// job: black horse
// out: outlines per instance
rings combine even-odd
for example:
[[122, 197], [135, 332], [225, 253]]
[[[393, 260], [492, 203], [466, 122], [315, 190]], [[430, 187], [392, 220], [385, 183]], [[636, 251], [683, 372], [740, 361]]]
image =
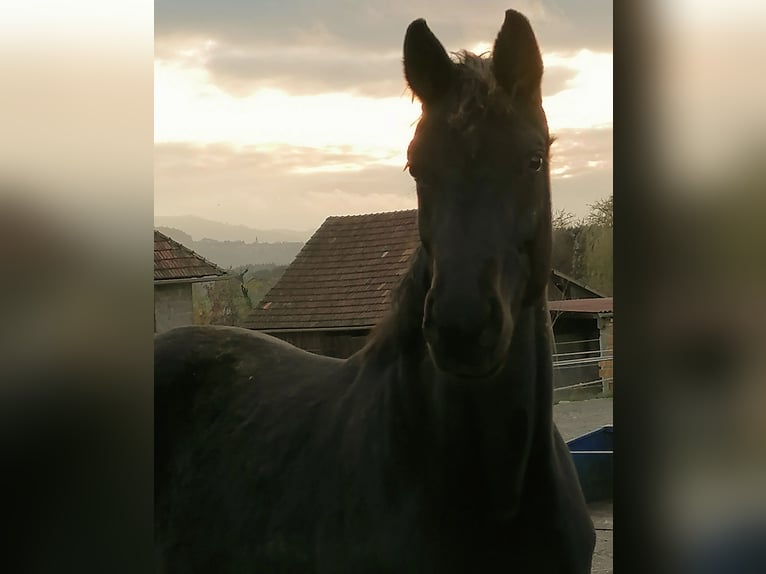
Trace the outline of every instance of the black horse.
[[422, 19], [411, 23], [404, 40], [404, 71], [409, 86], [422, 103], [423, 112], [408, 152], [408, 166], [417, 184], [420, 247], [400, 286], [392, 310], [361, 351], [345, 361], [315, 356], [266, 335], [235, 328], [186, 326], [155, 338], [155, 458], [158, 571], [188, 573], [589, 573], [595, 535], [570, 456], [552, 420], [551, 331], [545, 296], [550, 267], [551, 229], [548, 158], [550, 139], [541, 101], [542, 59], [533, 31], [523, 15], [509, 10], [489, 58], [461, 51], [453, 61]]

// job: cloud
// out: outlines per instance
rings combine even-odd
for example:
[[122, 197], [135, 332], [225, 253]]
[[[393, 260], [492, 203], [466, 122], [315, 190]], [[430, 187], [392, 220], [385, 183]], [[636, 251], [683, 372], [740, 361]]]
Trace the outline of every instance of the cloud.
[[343, 92], [370, 97], [390, 97], [404, 93], [406, 86], [402, 72], [401, 56], [397, 53], [354, 53], [337, 50], [318, 51], [303, 48], [289, 49], [218, 50], [214, 51], [206, 64], [212, 83], [233, 94], [246, 95], [262, 88], [287, 88], [292, 95], [308, 95], [329, 92]]
[[568, 178], [582, 175], [591, 172], [595, 169], [611, 170], [613, 165], [613, 128], [608, 128], [579, 130], [566, 129], [560, 130], [555, 133], [556, 140], [551, 149], [551, 165], [553, 178]]
[[[155, 36], [160, 43], [174, 38], [202, 36], [237, 45], [309, 45], [321, 47], [336, 46], [382, 50], [391, 50], [393, 40], [399, 49], [407, 25], [416, 18], [425, 18], [448, 49], [459, 49], [477, 42], [493, 40], [499, 30], [508, 0], [485, 0], [478, 11], [476, 4], [459, 0], [402, 0], [354, 2], [347, 0], [297, 0], [289, 3], [276, 1], [224, 0], [218, 1], [156, 0], [155, 5]], [[513, 7], [529, 17], [544, 48], [559, 51], [566, 47], [574, 51], [584, 48], [599, 51], [612, 48], [612, 2], [608, 0], [573, 2], [569, 0], [516, 0]]]
[[282, 144], [321, 148], [352, 144], [358, 149], [372, 150], [389, 157], [403, 154], [402, 143], [411, 137], [414, 123], [420, 115], [420, 106], [406, 97], [380, 98], [359, 97], [348, 94], [326, 93], [313, 96], [289, 94], [278, 90], [264, 90], [245, 97], [237, 97], [210, 86], [202, 72], [155, 63], [155, 142], [181, 141], [203, 143], [226, 142], [245, 145]]
[[536, 26], [535, 18], [530, 18], [543, 52], [573, 53], [582, 50], [589, 50], [595, 52], [613, 52], [613, 2], [609, 0], [591, 0], [584, 2], [565, 0], [546, 0], [543, 4], [545, 8], [545, 15]]
[[554, 179], [552, 183], [552, 202], [554, 210], [561, 209], [572, 213], [578, 218], [584, 217], [589, 211], [589, 206], [598, 200], [606, 198], [613, 193], [613, 172], [612, 168], [600, 170], [592, 170], [573, 177], [562, 179]]
[[[285, 146], [266, 148], [236, 148], [226, 145], [195, 146], [186, 144], [158, 144], [155, 148], [155, 213], [163, 215], [198, 215], [219, 221], [257, 226], [293, 229], [311, 229], [317, 227], [327, 216], [411, 208], [416, 205], [413, 181], [401, 166], [380, 165], [374, 157], [354, 153], [347, 149], [323, 150]], [[304, 168], [349, 164], [359, 166], [357, 170], [317, 171]]]
[[[205, 58], [200, 64], [207, 70], [210, 82], [232, 95], [244, 97], [260, 89], [284, 89], [295, 95], [309, 95], [330, 92], [341, 92], [370, 97], [388, 97], [400, 95], [406, 91], [406, 84], [403, 76], [401, 56], [398, 52], [349, 52], [338, 49], [316, 50], [303, 47], [293, 48], [258, 47], [250, 49], [236, 48], [216, 45], [209, 48]], [[578, 75], [575, 68], [558, 64], [546, 67], [543, 84], [544, 96], [550, 96], [563, 90]]]
[[[155, 49], [157, 58], [170, 61], [196, 59], [196, 64], [205, 68], [214, 84], [234, 95], [243, 95], [265, 87], [278, 87], [295, 94], [314, 94], [329, 91], [341, 91], [378, 97], [397, 95], [405, 88], [401, 68], [401, 46], [406, 26], [415, 18], [424, 17], [448, 50], [457, 50], [493, 41], [501, 24], [506, 1], [491, 0], [482, 4], [482, 11], [462, 0], [393, 2], [384, 3], [335, 0], [322, 2], [258, 3], [231, 0], [190, 4], [176, 0], [159, 0], [155, 4]], [[562, 3], [528, 0], [515, 6], [531, 18], [544, 52], [574, 53], [583, 49], [610, 51], [612, 39], [611, 2]], [[546, 96], [563, 87], [564, 70], [548, 69], [550, 80], [545, 83]]]
[[585, 216], [589, 210], [588, 205], [613, 193], [613, 128], [578, 130], [560, 130], [555, 133], [557, 138], [551, 149], [552, 191], [552, 200], [554, 209], [564, 209], [579, 217]]
[[[322, 149], [295, 146], [237, 147], [222, 144], [201, 146], [168, 143], [155, 145], [155, 212], [161, 215], [196, 215], [219, 221], [261, 227], [296, 229], [315, 229], [327, 216], [415, 208], [416, 200], [413, 181], [402, 165], [382, 165], [378, 158], [345, 147]], [[565, 208], [579, 216], [587, 213], [587, 204], [612, 193], [611, 129], [595, 130], [563, 130], [553, 148], [552, 169], [565, 168], [563, 176], [553, 176], [552, 191], [555, 206]]]
[[566, 89], [577, 76], [577, 71], [575, 68], [558, 65], [554, 66], [546, 66], [543, 77], [542, 86], [543, 97], [548, 97], [561, 92]]
[[[481, 40], [493, 39], [499, 29], [507, 6], [505, 0], [488, 0], [482, 3], [482, 10], [463, 0], [393, 0], [383, 3], [372, 0], [353, 2], [346, 0], [297, 0], [289, 3], [276, 1], [254, 2], [247, 0], [198, 1], [172, 0], [158, 0], [155, 4], [155, 36], [160, 42], [181, 37], [206, 37], [229, 44], [254, 46], [277, 45], [283, 46], [306, 45], [322, 48], [337, 46], [353, 49], [391, 50], [393, 40], [400, 49], [406, 27], [414, 19], [424, 17], [449, 49], [458, 49]], [[546, 21], [547, 10], [544, 3], [536, 0], [518, 0], [515, 7], [535, 20]]]
[[[449, 51], [492, 44], [501, 24], [508, 0], [486, 0], [480, 7], [464, 0], [393, 0], [385, 2], [339, 0], [279, 2], [158, 0], [155, 4], [155, 75], [156, 209], [159, 214], [194, 214], [231, 223], [299, 229], [315, 228], [328, 215], [415, 207], [414, 187], [408, 174], [402, 172], [404, 145], [421, 110], [406, 97], [400, 53], [405, 29], [412, 20], [423, 16]], [[560, 0], [518, 0], [513, 6], [529, 17], [543, 49], [546, 66], [543, 88], [549, 120], [560, 139], [553, 147], [554, 201], [572, 202], [572, 210], [579, 214], [587, 203], [611, 193], [611, 130], [563, 129], [611, 123], [611, 76], [612, 4], [606, 0], [575, 2]]]

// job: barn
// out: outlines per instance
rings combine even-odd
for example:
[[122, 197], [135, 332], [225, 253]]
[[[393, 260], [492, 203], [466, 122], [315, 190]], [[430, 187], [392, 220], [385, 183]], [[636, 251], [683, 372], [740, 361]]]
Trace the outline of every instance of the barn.
[[[613, 297], [593, 297], [589, 298], [549, 300], [549, 305], [556, 344], [556, 355], [554, 355], [554, 384], [561, 389], [565, 387], [577, 391], [579, 386], [589, 386], [581, 390], [591, 390], [590, 384], [600, 381], [600, 389], [606, 393], [613, 390]], [[577, 397], [577, 392], [572, 393]]]
[[[371, 330], [389, 309], [391, 298], [400, 278], [407, 270], [410, 258], [419, 244], [416, 209], [363, 215], [329, 217], [312, 236], [279, 280], [254, 309], [242, 326], [268, 333], [308, 351], [345, 359], [363, 346]], [[597, 307], [611, 308], [611, 299], [559, 272], [552, 271], [548, 291], [552, 307], [555, 339], [562, 344], [559, 353], [580, 353], [600, 349], [599, 313], [563, 305], [591, 299], [603, 300]], [[566, 385], [575, 380], [599, 376], [598, 363], [592, 361], [568, 366], [557, 371], [557, 385]], [[567, 354], [562, 357], [574, 357], [580, 355]]]

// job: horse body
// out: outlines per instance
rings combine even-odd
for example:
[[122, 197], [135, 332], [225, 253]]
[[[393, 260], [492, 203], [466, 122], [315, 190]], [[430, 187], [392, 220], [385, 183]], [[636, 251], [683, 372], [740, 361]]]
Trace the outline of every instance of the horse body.
[[[177, 329], [157, 338], [156, 442], [157, 534], [167, 572], [468, 572], [507, 565], [508, 572], [588, 572], [590, 556], [586, 539], [592, 532], [566, 448], [550, 420], [550, 394], [534, 383], [545, 365], [547, 331], [510, 352], [519, 359], [496, 376], [513, 384], [467, 388], [437, 372], [419, 349], [390, 364], [384, 340], [345, 361], [310, 355], [266, 335], [234, 328], [201, 326]], [[377, 360], [390, 366], [376, 377], [368, 376]], [[579, 567], [569, 564], [573, 553], [566, 548], [579, 549]]]
[[[495, 572], [587, 574], [595, 536], [569, 453], [552, 420], [551, 335], [545, 289], [549, 264], [544, 234], [551, 232], [547, 176], [536, 160], [547, 134], [539, 108], [536, 44], [526, 19], [510, 10], [495, 46], [495, 69], [503, 60], [514, 74], [493, 71], [502, 106], [492, 100], [495, 84], [475, 80], [480, 96], [464, 98], [465, 78], [421, 20], [410, 25], [405, 42], [405, 75], [425, 110], [408, 155], [418, 185], [420, 246], [400, 287], [391, 312], [361, 351], [345, 361], [316, 356], [263, 334], [230, 327], [186, 327], [158, 336], [155, 342], [155, 481], [158, 570], [164, 572], [438, 573]], [[521, 170], [505, 157], [486, 145], [499, 139], [509, 145], [504, 153], [521, 158]], [[505, 239], [494, 244], [488, 230]], [[475, 153], [455, 157], [467, 146]], [[442, 174], [456, 172], [450, 181]]]

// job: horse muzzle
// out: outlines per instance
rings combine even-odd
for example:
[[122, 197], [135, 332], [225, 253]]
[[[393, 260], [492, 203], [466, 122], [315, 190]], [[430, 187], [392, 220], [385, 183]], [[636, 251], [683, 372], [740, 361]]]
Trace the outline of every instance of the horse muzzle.
[[490, 297], [473, 306], [463, 305], [445, 305], [446, 301], [439, 302], [429, 292], [424, 310], [423, 333], [431, 357], [438, 369], [446, 373], [463, 378], [488, 378], [498, 373], [504, 365], [510, 341], [510, 335], [512, 324], [510, 313], [504, 311], [499, 299]]

